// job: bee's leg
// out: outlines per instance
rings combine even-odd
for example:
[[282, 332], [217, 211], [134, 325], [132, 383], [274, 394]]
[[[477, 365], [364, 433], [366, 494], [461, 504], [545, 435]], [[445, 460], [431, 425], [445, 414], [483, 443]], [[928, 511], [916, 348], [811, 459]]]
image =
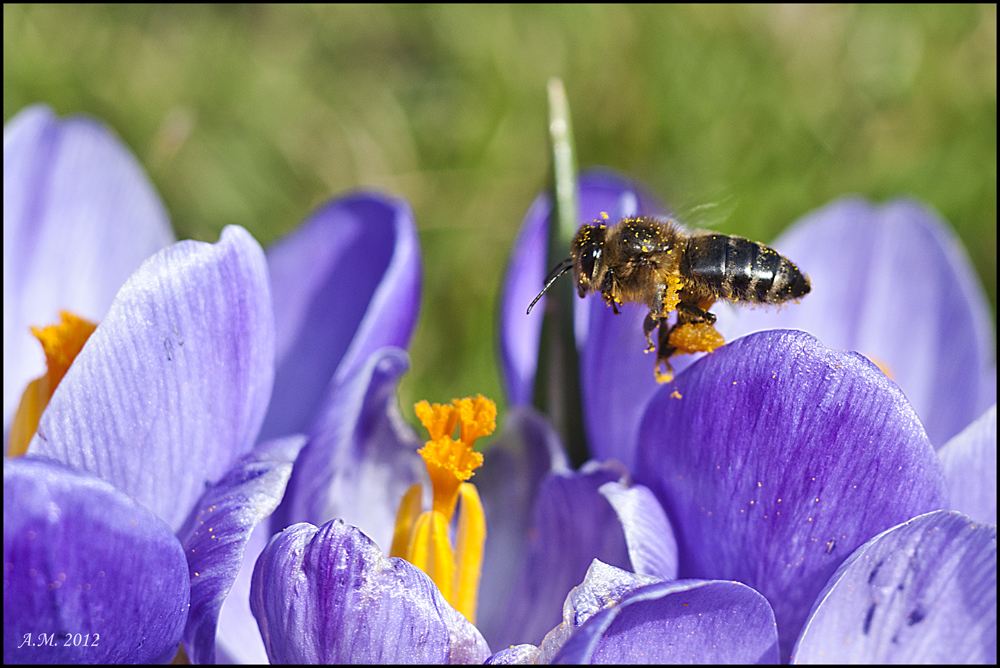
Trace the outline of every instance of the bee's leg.
[[[668, 326], [667, 318], [660, 318], [659, 323], [657, 358], [654, 370], [654, 374], [658, 383], [669, 382], [673, 379], [672, 367], [669, 361], [670, 357], [676, 352], [676, 348], [669, 344], [670, 334], [677, 325], [676, 323], [673, 327]], [[665, 366], [665, 371], [661, 371], [661, 365]]]
[[665, 312], [664, 303], [667, 292], [667, 285], [661, 283], [657, 288], [649, 304], [650, 309], [644, 321], [643, 329], [647, 343], [647, 352], [650, 352], [658, 348], [652, 343], [652, 331], [659, 326], [661, 338], [664, 331], [667, 329], [666, 318], [670, 312]]
[[[672, 333], [678, 328], [690, 323], [707, 321], [713, 324], [715, 320], [714, 315], [699, 308], [696, 304], [686, 301], [681, 301], [677, 307], [677, 319], [673, 326], [668, 326], [666, 317], [661, 318], [658, 336], [656, 379], [662, 379], [659, 370], [660, 363], [664, 364], [669, 371], [671, 367], [668, 360], [676, 353], [677, 348], [669, 343]], [[667, 373], [667, 379], [673, 376]]]
[[619, 315], [619, 311], [618, 304], [611, 292], [603, 292], [602, 297], [606, 304], [612, 308], [615, 315]]
[[651, 352], [656, 350], [657, 346], [653, 344], [652, 337], [652, 332], [661, 323], [661, 318], [655, 317], [652, 309], [646, 316], [644, 320], [643, 329], [647, 344], [646, 352]]
[[601, 287], [601, 293], [606, 303], [612, 307], [615, 315], [621, 314], [618, 307], [618, 298], [619, 292], [614, 273], [609, 269], [605, 274]]
[[688, 302], [681, 302], [677, 308], [679, 317], [678, 324], [680, 324], [682, 319], [686, 323], [695, 323], [706, 322], [713, 325], [716, 321], [716, 316], [712, 313], [700, 308], [695, 304]]
[[676, 352], [676, 348], [669, 344], [670, 335], [673, 331], [680, 323], [676, 323], [672, 326], [669, 326], [666, 318], [661, 318], [659, 321], [658, 343], [657, 350], [657, 363], [662, 362], [666, 363], [669, 358]]

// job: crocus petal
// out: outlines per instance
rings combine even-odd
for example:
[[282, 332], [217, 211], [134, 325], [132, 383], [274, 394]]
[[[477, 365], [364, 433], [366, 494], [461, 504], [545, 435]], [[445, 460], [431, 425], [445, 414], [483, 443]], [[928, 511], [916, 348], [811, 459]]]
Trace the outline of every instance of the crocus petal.
[[96, 322], [103, 319], [116, 293], [131, 273], [149, 256], [174, 241], [165, 207], [133, 155], [110, 130], [91, 118], [75, 117], [59, 121], [48, 107], [38, 104], [23, 110], [4, 126], [4, 429], [5, 435], [26, 384], [44, 372], [44, 358], [37, 340], [30, 334], [30, 326], [43, 326], [59, 321], [59, 310], [66, 309]]
[[581, 583], [570, 591], [565, 598], [562, 608], [562, 622], [546, 634], [540, 646], [541, 652], [538, 658], [538, 663], [552, 663], [556, 656], [582, 625], [603, 610], [619, 604], [626, 595], [640, 587], [659, 582], [658, 578], [646, 575], [639, 575], [595, 559], [589, 566]]
[[678, 548], [672, 527], [662, 507], [648, 488], [642, 485], [625, 486], [618, 482], [608, 482], [600, 487], [599, 491], [613, 507], [621, 523], [633, 572], [652, 575], [664, 580], [676, 580], [678, 572]]
[[[387, 347], [372, 354], [364, 365], [347, 376], [325, 398], [311, 429], [308, 443], [299, 456], [283, 503], [266, 523], [255, 530], [246, 549], [246, 557], [221, 614], [217, 642], [226, 659], [246, 663], [259, 663], [267, 659], [255, 626], [246, 627], [252, 564], [265, 546], [271, 532], [300, 521], [311, 521], [320, 524], [336, 517], [344, 518], [390, 545], [399, 500], [409, 485], [426, 474], [426, 469], [416, 451], [419, 441], [400, 416], [395, 393], [399, 379], [409, 366], [408, 356], [402, 349]], [[236, 596], [247, 597], [238, 601], [231, 600]]]
[[[399, 501], [410, 484], [426, 476], [426, 469], [416, 451], [420, 444], [415, 435], [400, 417], [395, 391], [399, 380], [410, 364], [405, 351], [390, 347], [374, 352], [363, 366], [355, 370], [327, 395], [311, 429], [308, 443], [298, 457], [284, 500], [268, 521], [254, 531], [246, 548], [246, 557], [221, 614], [219, 622], [218, 643], [227, 660], [243, 663], [261, 663], [267, 658], [255, 625], [247, 627], [252, 567], [273, 532], [305, 520], [320, 524], [335, 518], [345, 519], [389, 546]], [[238, 601], [231, 600], [236, 596], [246, 597]]]
[[538, 658], [541, 650], [536, 646], [529, 644], [522, 644], [507, 648], [496, 653], [491, 656], [485, 661], [485, 665], [528, 665], [538, 663]]
[[944, 507], [946, 495], [940, 465], [914, 411], [897, 386], [864, 357], [856, 353], [829, 350], [807, 333], [785, 330], [774, 330], [744, 337], [702, 358], [652, 399], [640, 431], [638, 478], [654, 490], [671, 517], [681, 550], [681, 576], [740, 580], [764, 594], [774, 607], [783, 657], [788, 655], [809, 608], [830, 575], [853, 550], [879, 532], [919, 514]]
[[[175, 654], [187, 616], [189, 588], [187, 566], [181, 546], [167, 524], [102, 480], [47, 462], [28, 457], [4, 461], [4, 663], [144, 663], [169, 661]], [[50, 644], [41, 634], [54, 636]]]
[[477, 626], [493, 646], [503, 646], [497, 639], [512, 637], [502, 630], [509, 624], [506, 607], [511, 592], [511, 583], [518, 579], [523, 557], [527, 551], [533, 511], [542, 482], [551, 471], [566, 473], [570, 470], [566, 455], [558, 436], [544, 417], [530, 407], [516, 407], [506, 413], [503, 431], [484, 452], [484, 463], [471, 480], [479, 491], [485, 512], [487, 531], [480, 592], [480, 603], [477, 613]]
[[[276, 508], [283, 495], [294, 461], [305, 441], [305, 436], [292, 436], [259, 445], [231, 469], [227, 475], [207, 490], [199, 500], [187, 523], [178, 534], [187, 556], [191, 580], [191, 608], [183, 639], [187, 653], [193, 663], [215, 663], [216, 629], [220, 610], [243, 563], [245, 547], [254, 528]], [[248, 617], [246, 621], [251, 625], [254, 618]]]
[[105, 319], [90, 338], [54, 394], [29, 449], [30, 454], [46, 456], [103, 478], [156, 513], [177, 530], [200, 495], [253, 446], [269, 399], [273, 374], [274, 326], [263, 250], [244, 229], [228, 226], [217, 245], [183, 240], [148, 259], [123, 287]]
[[500, 298], [500, 328], [499, 351], [501, 362], [501, 377], [508, 403], [512, 406], [529, 405], [532, 399], [543, 319], [546, 297], [542, 297], [536, 305], [536, 314], [534, 318], [526, 314], [527, 307], [542, 288], [547, 273], [548, 219], [551, 212], [551, 198], [547, 195], [539, 195], [531, 205], [513, 245]]
[[491, 652], [476, 628], [446, 602], [436, 587], [424, 573], [404, 560], [384, 557], [378, 547], [357, 529], [337, 519], [319, 528], [306, 524], [295, 524], [274, 537], [257, 562], [250, 598], [271, 663], [481, 663]]
[[621, 469], [589, 462], [580, 471], [548, 475], [543, 481], [537, 494], [528, 541], [516, 579], [511, 580], [505, 604], [501, 604], [503, 625], [489, 631], [496, 635], [487, 637], [493, 646], [503, 646], [525, 641], [537, 644], [549, 630], [559, 622], [561, 607], [567, 593], [583, 579], [594, 558], [624, 569], [629, 566], [628, 555], [619, 521], [608, 501], [597, 491], [601, 485], [626, 475]]
[[322, 524], [334, 518], [341, 518], [371, 535], [380, 545], [390, 545], [399, 501], [409, 486], [426, 475], [426, 469], [416, 451], [421, 444], [399, 413], [396, 389], [400, 378], [410, 367], [406, 352], [397, 348], [384, 348], [371, 355], [367, 361], [336, 388], [321, 411], [295, 466], [285, 503], [276, 514], [273, 525], [275, 529], [299, 522]]
[[244, 549], [243, 562], [219, 613], [215, 642], [216, 663], [238, 664], [263, 664], [267, 662], [267, 656], [259, 630], [250, 607], [250, 594], [253, 570], [257, 560], [272, 537], [271, 522], [263, 521], [257, 525], [252, 532]]
[[995, 404], [964, 430], [949, 441], [938, 453], [943, 468], [949, 491], [949, 508], [966, 514], [979, 522], [997, 523], [997, 411]]
[[774, 328], [793, 328], [809, 331], [830, 347], [857, 350], [887, 369], [911, 402], [935, 447], [940, 447], [996, 401], [996, 371], [990, 309], [964, 249], [949, 228], [934, 212], [911, 200], [900, 199], [878, 207], [856, 197], [837, 201], [799, 221], [775, 242], [775, 246], [811, 277], [812, 292], [799, 303], [782, 309], [741, 310], [734, 328], [722, 322], [725, 335]]
[[332, 378], [339, 382], [367, 360], [374, 351], [385, 346], [407, 347], [412, 335], [420, 304], [420, 252], [412, 211], [405, 200], [372, 193], [359, 193], [331, 201], [319, 209], [294, 233], [267, 250], [277, 327], [277, 366], [274, 395], [262, 433], [262, 438], [307, 431], [326, 394]]
[[778, 663], [778, 643], [773, 613], [766, 599], [754, 590], [738, 582], [683, 580], [649, 585], [638, 588], [625, 595], [618, 604], [597, 613], [577, 629], [555, 657], [555, 663], [660, 663], [737, 664]]
[[997, 659], [997, 574], [996, 525], [974, 523], [968, 516], [949, 511], [934, 511], [883, 532], [862, 546], [840, 567], [823, 590], [792, 655], [795, 663], [872, 664], [951, 664], [956, 663], [996, 665]]

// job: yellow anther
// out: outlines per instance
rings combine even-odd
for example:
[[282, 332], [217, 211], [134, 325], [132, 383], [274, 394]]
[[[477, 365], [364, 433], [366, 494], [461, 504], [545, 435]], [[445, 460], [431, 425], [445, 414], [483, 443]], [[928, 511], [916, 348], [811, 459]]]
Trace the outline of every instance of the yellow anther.
[[405, 559], [428, 574], [438, 587], [445, 599], [452, 603], [454, 596], [454, 583], [455, 567], [454, 558], [448, 538], [448, 520], [440, 513], [432, 511], [421, 514], [415, 526], [413, 537]]
[[90, 336], [96, 328], [96, 324], [66, 311], [61, 311], [61, 323], [42, 328], [32, 327], [31, 332], [41, 343], [46, 359], [47, 370], [43, 375], [29, 383], [23, 394], [12, 424], [9, 439], [8, 456], [19, 456], [24, 454], [37, 429], [40, 419], [56, 388]]

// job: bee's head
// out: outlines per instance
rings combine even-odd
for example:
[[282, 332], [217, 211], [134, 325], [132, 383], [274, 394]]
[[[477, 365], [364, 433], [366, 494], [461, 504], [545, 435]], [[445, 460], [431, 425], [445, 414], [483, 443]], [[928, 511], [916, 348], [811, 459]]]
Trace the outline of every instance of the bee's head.
[[606, 267], [603, 261], [604, 244], [607, 228], [605, 224], [589, 224], [581, 227], [574, 238], [572, 246], [572, 253], [574, 276], [579, 296], [583, 297], [590, 292], [599, 291]]
[[574, 275], [579, 296], [583, 297], [589, 292], [600, 290], [600, 286], [607, 272], [603, 259], [603, 249], [607, 228], [605, 224], [596, 223], [582, 226], [574, 238], [571, 250], [571, 257], [560, 262], [549, 274], [542, 289], [528, 307], [527, 311], [528, 315], [534, 306], [557, 279], [565, 273], [572, 270]]

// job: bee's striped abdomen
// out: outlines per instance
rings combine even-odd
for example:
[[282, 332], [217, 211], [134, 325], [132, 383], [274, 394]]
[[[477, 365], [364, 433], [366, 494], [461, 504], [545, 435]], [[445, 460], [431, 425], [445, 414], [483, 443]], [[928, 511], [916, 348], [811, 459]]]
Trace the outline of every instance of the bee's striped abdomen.
[[770, 247], [741, 237], [715, 234], [707, 234], [689, 237], [682, 275], [700, 292], [707, 293], [726, 300], [765, 304], [775, 304], [802, 297], [810, 291], [809, 281], [794, 264]]

